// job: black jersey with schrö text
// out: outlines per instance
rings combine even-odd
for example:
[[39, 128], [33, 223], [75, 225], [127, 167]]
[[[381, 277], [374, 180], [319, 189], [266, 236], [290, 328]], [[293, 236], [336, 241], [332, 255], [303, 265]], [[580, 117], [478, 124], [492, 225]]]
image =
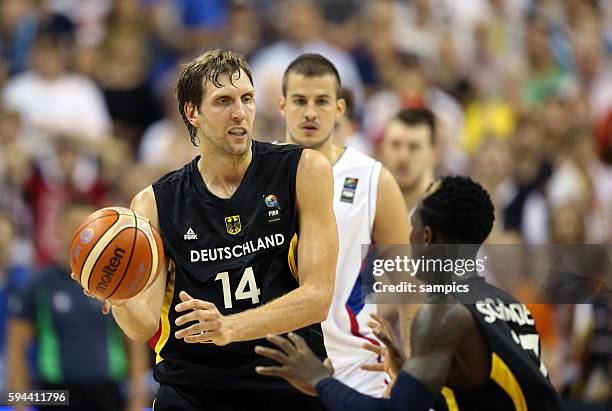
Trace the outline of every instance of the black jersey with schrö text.
[[[222, 314], [229, 315], [258, 307], [297, 288], [297, 241], [298, 225], [296, 209], [296, 175], [302, 149], [293, 145], [275, 145], [252, 141], [252, 160], [239, 186], [231, 198], [222, 200], [208, 190], [198, 169], [199, 156], [181, 169], [167, 174], [153, 184], [165, 254], [169, 262], [169, 271], [159, 330], [153, 345], [157, 354], [154, 375], [157, 381], [168, 384], [198, 385], [217, 390], [262, 389], [289, 389], [289, 385], [282, 379], [260, 376], [254, 373], [255, 366], [272, 363], [253, 352], [256, 345], [270, 345], [264, 340], [231, 343], [225, 346], [210, 344], [190, 344], [173, 337], [176, 331], [191, 324], [178, 327], [174, 323], [178, 315], [174, 308], [180, 302], [179, 291], [185, 291], [192, 297], [214, 303]], [[321, 358], [326, 357], [320, 323], [297, 330]]]
[[505, 292], [487, 283], [482, 278], [473, 278], [465, 281], [470, 290], [470, 300], [476, 303], [464, 304], [475, 320], [491, 352], [491, 368], [488, 381], [484, 386], [468, 390], [454, 390], [445, 386], [435, 411], [483, 411], [487, 410], [512, 411], [561, 411], [561, 406], [559, 397], [548, 378], [546, 367], [541, 360], [540, 339], [536, 329], [535, 322], [526, 306]]

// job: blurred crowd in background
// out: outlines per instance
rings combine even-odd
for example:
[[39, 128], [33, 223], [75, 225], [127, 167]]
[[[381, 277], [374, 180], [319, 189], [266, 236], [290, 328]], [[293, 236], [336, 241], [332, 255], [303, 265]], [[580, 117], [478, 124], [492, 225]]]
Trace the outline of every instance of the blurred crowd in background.
[[[12, 371], [7, 369], [5, 334], [8, 312], [28, 312], [10, 304], [12, 291], [47, 274], [50, 266], [62, 266], [66, 248], [61, 233], [63, 215], [70, 206], [127, 206], [132, 196], [160, 176], [189, 162], [199, 150], [191, 145], [174, 100], [173, 83], [178, 63], [212, 48], [228, 48], [244, 54], [253, 67], [257, 110], [254, 138], [265, 141], [283, 140], [285, 124], [276, 107], [283, 71], [301, 52], [318, 52], [329, 58], [337, 67], [351, 101], [349, 113], [338, 125], [339, 140], [377, 157], [387, 121], [403, 107], [429, 107], [437, 117], [436, 174], [469, 174], [490, 192], [498, 213], [490, 244], [610, 244], [612, 232], [612, 0], [299, 0], [0, 0], [0, 327], [0, 389], [6, 389]], [[612, 309], [608, 306], [565, 306], [534, 307], [544, 322], [542, 344], [552, 381], [567, 400], [612, 405]], [[397, 175], [400, 185], [409, 184], [419, 153], [406, 153]], [[38, 298], [38, 315], [17, 317], [32, 322], [33, 339], [41, 337], [42, 308]], [[31, 380], [45, 368], [39, 350], [31, 356]], [[49, 298], [51, 312], [66, 310], [66, 298]], [[127, 372], [113, 374], [115, 383], [128, 376]]]

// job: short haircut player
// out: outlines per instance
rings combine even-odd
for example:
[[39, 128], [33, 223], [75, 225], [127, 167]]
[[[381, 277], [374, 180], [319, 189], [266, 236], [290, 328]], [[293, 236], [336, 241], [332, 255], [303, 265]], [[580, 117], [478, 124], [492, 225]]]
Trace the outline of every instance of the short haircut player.
[[312, 53], [307, 53], [300, 56], [291, 63], [285, 71], [282, 83], [283, 96], [287, 98], [288, 81], [290, 74], [294, 74], [301, 75], [307, 78], [318, 77], [329, 75], [335, 77], [337, 83], [336, 92], [336, 98], [340, 98], [341, 83], [339, 73], [333, 64], [327, 59], [320, 54]]

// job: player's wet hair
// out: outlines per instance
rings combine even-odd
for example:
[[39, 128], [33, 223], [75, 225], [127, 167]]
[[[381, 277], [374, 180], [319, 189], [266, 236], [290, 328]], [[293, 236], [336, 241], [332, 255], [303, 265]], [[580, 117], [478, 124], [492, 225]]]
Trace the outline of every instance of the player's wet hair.
[[436, 140], [436, 130], [435, 117], [432, 111], [426, 108], [407, 108], [399, 111], [390, 121], [396, 120], [407, 126], [416, 126], [424, 124], [430, 129], [430, 143], [435, 146]]
[[478, 183], [468, 177], [458, 176], [448, 176], [435, 181], [430, 185], [420, 206], [420, 214], [423, 226], [429, 226], [434, 234], [439, 234], [445, 243], [470, 244], [482, 244], [492, 230], [494, 219], [494, 207], [486, 190]]
[[320, 54], [312, 53], [305, 53], [296, 58], [288, 67], [285, 71], [283, 77], [282, 86], [283, 96], [287, 96], [287, 86], [289, 74], [293, 73], [307, 77], [318, 77], [327, 75], [331, 75], [335, 77], [337, 82], [336, 95], [338, 98], [340, 94], [341, 83], [339, 74], [335, 66], [326, 58]]
[[184, 64], [181, 68], [177, 76], [175, 90], [179, 111], [188, 129], [192, 143], [197, 146], [198, 142], [197, 129], [190, 124], [184, 112], [184, 107], [185, 103], [190, 102], [199, 108], [204, 97], [204, 89], [206, 82], [210, 81], [218, 88], [222, 86], [219, 82], [219, 76], [224, 75], [228, 75], [233, 85], [233, 76], [237, 71], [239, 76], [243, 70], [253, 85], [252, 72], [250, 66], [242, 55], [236, 52], [219, 49], [211, 50]]

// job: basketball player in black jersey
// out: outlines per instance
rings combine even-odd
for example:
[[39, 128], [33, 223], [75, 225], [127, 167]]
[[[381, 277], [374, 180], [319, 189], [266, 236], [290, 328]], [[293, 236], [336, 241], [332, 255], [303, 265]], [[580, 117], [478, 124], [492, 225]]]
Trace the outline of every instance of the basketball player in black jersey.
[[[332, 207], [333, 183], [330, 163], [320, 153], [295, 146], [279, 146], [251, 141], [251, 133], [255, 112], [254, 91], [250, 68], [240, 54], [214, 49], [185, 64], [178, 76], [176, 90], [179, 108], [193, 143], [201, 146], [201, 154], [183, 168], [167, 174], [135, 196], [130, 207], [148, 218], [162, 235], [167, 268], [149, 289], [121, 304], [112, 303], [112, 312], [118, 324], [131, 339], [143, 341], [149, 340], [157, 355], [154, 377], [161, 384], [154, 403], [154, 411], [174, 410], [287, 410], [314, 410], [323, 409], [318, 400], [301, 393], [284, 381], [262, 377], [254, 372], [264, 359], [254, 353], [255, 345], [265, 343], [264, 336], [294, 331], [303, 336], [321, 359], [326, 357], [320, 325], [327, 315], [333, 293], [338, 245], [336, 225]], [[110, 303], [105, 301], [103, 311], [109, 312]]]
[[[280, 350], [256, 346], [257, 353], [282, 363], [281, 367], [263, 367], [256, 369], [260, 374], [283, 377], [305, 393], [319, 396], [330, 411], [379, 411], [478, 410], [561, 410], [560, 400], [546, 375], [546, 370], [539, 358], [539, 337], [529, 311], [511, 296], [476, 277], [464, 280], [470, 287], [471, 303], [464, 303], [449, 295], [430, 295], [426, 304], [421, 306], [412, 325], [411, 340], [412, 354], [407, 360], [389, 325], [380, 317], [372, 324], [376, 334], [385, 344], [387, 348], [368, 346], [367, 348], [386, 357], [387, 370], [394, 378], [394, 386], [389, 399], [377, 399], [360, 394], [332, 378], [333, 370], [319, 361], [311, 352], [304, 340], [297, 335], [289, 334], [290, 340], [276, 336], [269, 336], [268, 340], [276, 344]], [[433, 183], [412, 217], [411, 243], [423, 251], [435, 249], [438, 244], [481, 244], [489, 234], [494, 220], [493, 206], [487, 193], [480, 185], [465, 177], [447, 177]], [[477, 246], [472, 248], [473, 258], [476, 254]]]

